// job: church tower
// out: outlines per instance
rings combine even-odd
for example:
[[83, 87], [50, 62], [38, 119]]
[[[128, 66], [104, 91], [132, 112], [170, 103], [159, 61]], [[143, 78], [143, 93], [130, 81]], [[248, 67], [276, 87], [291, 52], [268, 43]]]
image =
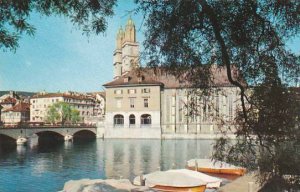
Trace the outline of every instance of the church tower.
[[120, 27], [117, 33], [116, 42], [116, 50], [114, 52], [113, 56], [114, 74], [114, 79], [120, 77], [122, 74], [122, 46], [125, 35], [124, 31], [123, 31], [122, 27]]
[[119, 77], [125, 73], [131, 71], [134, 67], [139, 66], [139, 46], [136, 40], [136, 33], [135, 26], [133, 21], [130, 16], [127, 22], [127, 23], [125, 27], [125, 31], [123, 31], [122, 26], [118, 31], [116, 41], [116, 49], [114, 53], [114, 79], [115, 79]]

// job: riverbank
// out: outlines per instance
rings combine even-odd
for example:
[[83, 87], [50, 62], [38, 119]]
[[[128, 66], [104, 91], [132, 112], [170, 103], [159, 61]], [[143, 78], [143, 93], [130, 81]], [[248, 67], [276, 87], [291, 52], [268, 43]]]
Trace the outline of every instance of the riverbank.
[[[131, 183], [128, 179], [106, 179], [108, 180], [96, 179], [92, 180], [88, 179], [83, 179], [79, 180], [71, 180], [65, 183], [63, 190], [60, 192], [76, 192], [97, 191], [106, 192], [104, 191], [110, 192], [114, 191], [115, 192], [149, 192], [154, 191], [149, 188], [140, 186], [136, 186]], [[226, 192], [254, 192], [258, 191], [261, 187], [256, 181], [255, 175], [253, 173], [249, 173], [236, 179], [231, 182], [226, 184], [218, 189], [207, 189], [206, 191], [213, 192], [211, 191]]]
[[256, 182], [255, 174], [253, 173], [249, 173], [245, 175], [241, 177], [240, 177], [233, 181], [225, 185], [218, 190], [220, 192], [255, 192], [259, 191], [261, 187], [260, 187], [259, 183]]
[[89, 180], [91, 179], [83, 179], [79, 180], [71, 180], [65, 183], [63, 190], [59, 192], [86, 192], [90, 191], [113, 192], [129, 192], [133, 191], [136, 192], [148, 192], [152, 191], [152, 190], [146, 187], [141, 187], [132, 185], [132, 183], [127, 179], [119, 179], [121, 180], [109, 179], [105, 180], [99, 179]]

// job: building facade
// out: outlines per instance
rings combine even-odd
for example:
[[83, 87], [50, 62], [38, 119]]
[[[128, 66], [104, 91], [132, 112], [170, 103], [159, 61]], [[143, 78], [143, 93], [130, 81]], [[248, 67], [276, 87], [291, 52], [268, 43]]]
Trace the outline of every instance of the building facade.
[[64, 102], [68, 104], [75, 109], [77, 109], [81, 118], [81, 122], [88, 123], [90, 123], [86, 120], [88, 119], [95, 114], [93, 114], [95, 104], [94, 100], [86, 95], [81, 94], [73, 92], [67, 92], [63, 93], [40, 93], [36, 95], [33, 96], [30, 100], [30, 121], [34, 123], [44, 123], [46, 120], [47, 114], [49, 107], [56, 103], [60, 102]]
[[21, 102], [21, 100], [20, 96], [13, 91], [8, 92], [10, 93], [5, 94], [0, 97], [0, 124], [3, 123], [2, 118], [2, 117], [1, 113], [6, 110], [11, 108], [16, 105], [20, 100]]
[[[122, 72], [114, 75], [114, 80], [104, 85], [106, 89], [106, 137], [136, 137], [140, 138], [181, 137], [187, 137], [204, 134], [211, 135], [215, 135], [221, 131], [234, 129], [234, 120], [239, 109], [239, 89], [229, 83], [226, 77], [226, 69], [215, 65], [211, 65], [212, 81], [209, 94], [205, 95], [201, 94], [201, 89], [194, 87], [182, 79], [179, 79], [160, 68], [156, 69], [140, 68], [136, 66]], [[124, 32], [119, 30], [117, 37], [117, 47], [115, 53], [122, 47], [120, 43], [120, 34], [126, 37], [127, 31]], [[126, 26], [130, 25], [134, 26], [133, 20], [129, 19]], [[125, 65], [124, 61], [119, 60], [122, 67]], [[136, 37], [134, 27], [132, 36]], [[132, 57], [140, 55], [135, 52]], [[137, 43], [135, 37], [133, 43]], [[116, 65], [114, 64], [114, 70]]]
[[[212, 65], [210, 69], [212, 75], [211, 80], [212, 84], [207, 95], [201, 94], [202, 90], [194, 87], [189, 83], [183, 79], [177, 78], [161, 68], [152, 69], [148, 68], [139, 68], [137, 64], [127, 68], [128, 60], [122, 60], [119, 58], [130, 58], [138, 61], [138, 46], [135, 37], [135, 30], [133, 21], [129, 19], [126, 25], [126, 29], [131, 28], [130, 35], [128, 30], [123, 31], [121, 27], [117, 34], [117, 45], [114, 54], [114, 80], [105, 84], [106, 92], [106, 120], [104, 137], [115, 138], [187, 138], [200, 137], [204, 135], [213, 136], [224, 130], [228, 131], [234, 129], [234, 120], [239, 109], [239, 89], [231, 85], [227, 78], [225, 68]], [[125, 57], [117, 57], [118, 54], [123, 55], [124, 45], [131, 47], [132, 52], [127, 52]]]
[[17, 125], [21, 123], [25, 123], [29, 122], [30, 118], [30, 108], [29, 103], [19, 102], [17, 104], [10, 108], [3, 110], [1, 114], [1, 120], [5, 127], [6, 126], [13, 126]]

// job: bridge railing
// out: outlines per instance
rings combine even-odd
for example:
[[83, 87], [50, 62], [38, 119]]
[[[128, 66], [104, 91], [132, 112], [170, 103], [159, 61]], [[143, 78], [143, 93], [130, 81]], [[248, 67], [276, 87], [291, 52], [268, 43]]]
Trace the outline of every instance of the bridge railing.
[[37, 124], [28, 124], [10, 125], [2, 125], [1, 124], [0, 129], [17, 129], [24, 128], [22, 129], [39, 128], [97, 128], [97, 126], [93, 124], [87, 124], [83, 123], [77, 124], [63, 124], [65, 125], [60, 124], [56, 124], [52, 125], [53, 124], [35, 123]]

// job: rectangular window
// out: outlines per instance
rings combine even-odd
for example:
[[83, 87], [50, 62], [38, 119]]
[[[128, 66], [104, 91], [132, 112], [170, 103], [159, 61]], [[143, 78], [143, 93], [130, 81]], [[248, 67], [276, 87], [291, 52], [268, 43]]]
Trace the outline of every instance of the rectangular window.
[[124, 92], [120, 89], [116, 90], [114, 90], [114, 94], [122, 94]]
[[135, 98], [129, 98], [130, 100], [130, 108], [134, 108], [135, 106]]
[[142, 91], [142, 93], [150, 93], [150, 88], [143, 88]]
[[203, 98], [203, 122], [206, 122], [207, 120], [207, 115], [208, 117], [207, 110], [207, 98], [205, 95]]
[[144, 99], [144, 107], [147, 108], [148, 108], [148, 99]]
[[229, 121], [232, 121], [233, 119], [233, 101], [232, 96], [228, 96], [228, 100], [229, 110], [229, 115], [228, 113], [229, 117]]
[[216, 116], [219, 117], [219, 113], [220, 107], [219, 102], [220, 104], [219, 97], [217, 94], [216, 99]]
[[183, 122], [183, 116], [184, 108], [183, 110], [184, 102], [183, 100], [180, 96], [179, 101], [179, 115], [178, 119], [179, 117], [179, 122]]
[[121, 99], [116, 99], [116, 104], [117, 108], [121, 108], [122, 106]]
[[128, 94], [135, 94], [136, 93], [136, 89], [128, 89]]
[[170, 96], [167, 96], [167, 98], [165, 102], [166, 102], [166, 122], [170, 123], [168, 122], [170, 122], [171, 112], [171, 100]]

